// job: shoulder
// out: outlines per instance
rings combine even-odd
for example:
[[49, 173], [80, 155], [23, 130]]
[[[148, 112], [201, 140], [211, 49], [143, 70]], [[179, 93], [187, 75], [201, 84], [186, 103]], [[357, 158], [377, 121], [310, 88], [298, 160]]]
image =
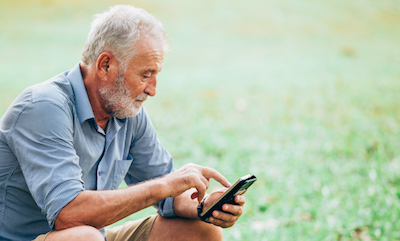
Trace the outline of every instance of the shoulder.
[[41, 119], [45, 116], [47, 117], [51, 116], [55, 118], [63, 118], [72, 116], [72, 105], [73, 107], [72, 89], [64, 73], [56, 76], [46, 81], [29, 87], [22, 91], [17, 98], [16, 98], [2, 117], [0, 123], [0, 129], [3, 131], [13, 127], [22, 114], [25, 113], [27, 118], [34, 122], [39, 119]]
[[47, 101], [55, 104], [64, 105], [73, 102], [73, 92], [71, 84], [66, 77], [67, 72], [58, 75], [46, 81], [32, 86], [28, 88], [23, 92], [27, 93], [29, 98], [31, 102], [36, 102]]

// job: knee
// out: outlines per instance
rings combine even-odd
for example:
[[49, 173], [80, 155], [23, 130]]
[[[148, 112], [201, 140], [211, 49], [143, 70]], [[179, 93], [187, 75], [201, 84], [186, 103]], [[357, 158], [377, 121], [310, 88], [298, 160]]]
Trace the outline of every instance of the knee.
[[104, 237], [101, 232], [97, 229], [91, 226], [78, 226], [80, 227], [75, 227], [74, 233], [76, 234], [76, 239], [73, 240], [97, 241], [104, 241]]
[[223, 232], [222, 228], [211, 224], [206, 224], [208, 225], [207, 230], [202, 232], [202, 236], [201, 240], [220, 241], [224, 240], [223, 239]]
[[95, 228], [91, 226], [77, 226], [75, 227], [74, 227], [58, 231], [51, 232], [47, 238], [46, 237], [46, 241], [57, 240], [64, 240], [85, 241], [104, 241], [104, 238], [101, 232]]
[[222, 228], [213, 225], [199, 220], [195, 220], [176, 218], [168, 219], [158, 216], [152, 228], [150, 235], [149, 240], [180, 240], [203, 241], [205, 240], [210, 241], [223, 241], [223, 235]]

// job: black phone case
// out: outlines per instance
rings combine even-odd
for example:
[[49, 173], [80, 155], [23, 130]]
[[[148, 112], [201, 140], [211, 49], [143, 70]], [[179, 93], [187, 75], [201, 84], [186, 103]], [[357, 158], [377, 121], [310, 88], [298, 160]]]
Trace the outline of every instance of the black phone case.
[[234, 199], [236, 195], [241, 194], [249, 188], [257, 179], [254, 175], [246, 175], [238, 180], [235, 184], [222, 195], [221, 198], [211, 205], [211, 208], [209, 208], [199, 215], [201, 220], [206, 221], [208, 220], [214, 210], [222, 210], [222, 208], [223, 204], [227, 203], [231, 204], [235, 204]]

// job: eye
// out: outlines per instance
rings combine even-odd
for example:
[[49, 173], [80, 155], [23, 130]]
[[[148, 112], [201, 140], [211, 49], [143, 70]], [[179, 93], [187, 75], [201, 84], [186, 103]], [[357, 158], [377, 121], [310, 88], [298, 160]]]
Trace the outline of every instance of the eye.
[[147, 81], [151, 76], [152, 75], [143, 75], [143, 81]]
[[148, 73], [143, 74], [143, 78], [147, 79], [150, 78], [151, 78], [152, 74], [151, 72], [146, 72]]

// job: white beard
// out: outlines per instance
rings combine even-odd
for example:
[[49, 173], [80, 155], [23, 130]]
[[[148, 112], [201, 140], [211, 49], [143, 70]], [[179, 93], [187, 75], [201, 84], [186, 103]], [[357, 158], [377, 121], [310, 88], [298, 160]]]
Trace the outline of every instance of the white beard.
[[144, 93], [140, 94], [134, 98], [132, 96], [128, 88], [125, 84], [124, 76], [120, 71], [115, 80], [115, 85], [111, 86], [103, 87], [99, 89], [99, 93], [102, 100], [104, 101], [106, 110], [109, 113], [114, 117], [121, 119], [128, 117], [132, 117], [137, 115], [140, 111], [144, 101], [147, 99], [148, 95]]

